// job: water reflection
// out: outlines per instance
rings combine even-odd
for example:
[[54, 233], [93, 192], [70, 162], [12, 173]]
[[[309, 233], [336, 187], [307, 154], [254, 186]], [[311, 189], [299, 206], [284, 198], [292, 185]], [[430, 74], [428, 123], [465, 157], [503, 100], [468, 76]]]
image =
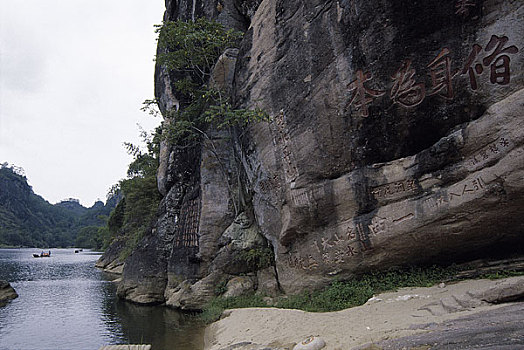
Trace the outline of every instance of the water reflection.
[[32, 258], [32, 249], [22, 249], [12, 250], [0, 249], [0, 279], [9, 280], [20, 296], [0, 309], [0, 349], [98, 349], [101, 345], [111, 344], [147, 343], [153, 345], [153, 349], [194, 350], [203, 349], [203, 330], [188, 316], [163, 307], [147, 307], [131, 304], [118, 300], [115, 296], [115, 286], [107, 275], [93, 267], [99, 255], [86, 252], [75, 254], [73, 250], [53, 250], [51, 258]]
[[186, 350], [203, 349], [203, 330], [192, 320], [190, 315], [186, 315], [170, 309], [160, 306], [141, 306], [117, 300], [113, 303], [117, 312], [108, 313], [117, 317], [114, 323], [121, 325], [124, 337], [128, 339], [133, 343], [142, 343], [144, 339], [152, 339], [152, 344], [154, 349], [167, 349]]

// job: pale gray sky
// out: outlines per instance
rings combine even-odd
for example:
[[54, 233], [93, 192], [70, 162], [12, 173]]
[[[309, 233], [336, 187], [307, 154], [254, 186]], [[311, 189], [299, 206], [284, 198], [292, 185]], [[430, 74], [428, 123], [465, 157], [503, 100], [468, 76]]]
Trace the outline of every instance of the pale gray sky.
[[165, 0], [0, 0], [0, 163], [7, 162], [23, 167], [34, 191], [52, 203], [69, 197], [78, 198], [84, 206], [91, 206], [98, 197], [105, 201], [108, 188], [126, 175], [127, 166], [131, 160], [123, 146], [123, 142], [139, 143], [139, 131], [137, 124], [150, 131], [161, 122], [140, 110], [142, 100], [153, 98], [155, 41], [154, 24], [161, 24]]

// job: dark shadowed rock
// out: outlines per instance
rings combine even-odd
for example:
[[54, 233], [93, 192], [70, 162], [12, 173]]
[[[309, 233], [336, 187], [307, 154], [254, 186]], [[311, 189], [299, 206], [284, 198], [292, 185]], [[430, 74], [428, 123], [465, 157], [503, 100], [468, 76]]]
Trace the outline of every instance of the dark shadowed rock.
[[167, 283], [166, 268], [165, 244], [159, 240], [163, 237], [154, 231], [141, 241], [140, 246], [126, 259], [121, 282], [118, 284], [117, 293], [119, 297], [141, 304], [158, 304], [164, 302], [164, 292]]
[[95, 267], [100, 268], [107, 272], [117, 274], [122, 274], [123, 270], [124, 264], [120, 259], [120, 255], [122, 251], [125, 247], [125, 240], [121, 239], [117, 239], [111, 243], [102, 256], [96, 261]]
[[16, 292], [7, 281], [4, 281], [0, 280], [0, 306], [10, 300], [14, 299], [18, 297], [18, 295]]

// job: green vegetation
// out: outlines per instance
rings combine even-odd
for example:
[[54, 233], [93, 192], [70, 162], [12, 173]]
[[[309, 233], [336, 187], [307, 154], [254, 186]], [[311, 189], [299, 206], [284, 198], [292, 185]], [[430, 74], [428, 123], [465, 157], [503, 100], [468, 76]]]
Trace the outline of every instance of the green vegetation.
[[118, 195], [123, 197], [110, 215], [104, 228], [99, 230], [104, 249], [115, 239], [125, 239], [126, 245], [119, 257], [123, 261], [133, 250], [151, 227], [156, 214], [161, 197], [157, 187], [156, 174], [158, 165], [160, 130], [157, 130], [153, 136], [142, 131], [142, 136], [147, 146], [147, 151], [143, 152], [140, 148], [131, 144], [126, 144], [128, 151], [134, 159], [128, 168], [128, 178], [122, 180], [112, 188], [109, 195]]
[[[164, 135], [172, 144], [184, 145], [204, 138], [210, 140], [206, 133], [207, 126], [212, 125], [218, 129], [245, 125], [250, 122], [254, 122], [268, 119], [268, 115], [259, 109], [253, 110], [234, 108], [231, 103], [228, 94], [209, 82], [213, 66], [221, 54], [228, 48], [236, 48], [243, 33], [231, 29], [227, 30], [219, 23], [201, 18], [194, 22], [176, 21], [165, 22], [156, 29], [159, 34], [158, 43], [159, 50], [156, 59], [158, 64], [163, 66], [177, 77], [174, 86], [177, 95], [180, 99], [180, 108], [176, 108], [166, 111], [166, 117], [171, 121], [165, 125]], [[157, 105], [155, 100], [146, 100], [144, 109], [151, 111], [151, 107]]]
[[511, 277], [524, 275], [524, 271], [510, 270], [504, 270], [502, 271], [498, 271], [487, 273], [482, 273], [478, 275], [478, 278], [484, 278], [492, 280], [494, 280]]
[[[135, 157], [128, 170], [128, 178], [121, 181], [113, 189], [112, 193], [119, 193], [123, 198], [107, 220], [107, 225], [98, 231], [105, 248], [114, 240], [123, 240], [127, 243], [119, 256], [123, 261], [135, 248], [139, 242], [150, 229], [155, 218], [161, 197], [157, 188], [156, 177], [159, 161], [159, 144], [162, 139], [181, 149], [204, 144], [214, 146], [212, 139], [206, 132], [211, 125], [217, 129], [238, 127], [253, 121], [267, 120], [267, 114], [258, 109], [252, 110], [234, 108], [227, 93], [210, 83], [212, 69], [220, 55], [228, 48], [237, 47], [243, 33], [232, 30], [227, 30], [219, 23], [202, 19], [194, 21], [169, 21], [157, 26], [158, 44], [157, 64], [166, 68], [174, 79], [173, 87], [180, 105], [163, 112], [167, 122], [152, 135], [143, 134], [147, 145], [147, 152], [143, 152], [136, 146], [127, 143], [128, 152]], [[158, 116], [159, 105], [157, 100], [145, 100], [143, 110]], [[265, 264], [263, 257], [246, 256], [252, 264]], [[218, 155], [214, 153], [220, 163]]]
[[227, 309], [241, 308], [260, 307], [268, 307], [268, 303], [263, 300], [263, 296], [252, 294], [254, 295], [248, 295], [236, 297], [226, 298], [217, 297], [213, 299], [207, 304], [202, 313], [198, 314], [198, 319], [203, 322], [210, 323], [218, 320], [223, 311]]
[[235, 257], [235, 263], [241, 263], [247, 265], [250, 271], [255, 271], [266, 268], [270, 266], [274, 265], [274, 255], [273, 250], [269, 247], [259, 247], [261, 248], [256, 248], [245, 250], [240, 251]]
[[[219, 58], [228, 49], [237, 48], [243, 33], [232, 29], [227, 30], [219, 23], [202, 18], [195, 21], [167, 21], [157, 27], [158, 39], [157, 64], [165, 68], [172, 79], [172, 87], [179, 104], [167, 110], [162, 111], [166, 120], [163, 126], [162, 137], [170, 143], [180, 149], [188, 149], [201, 146], [207, 148], [214, 156], [220, 165], [220, 169], [228, 179], [226, 167], [219, 155], [209, 130], [226, 129], [232, 137], [234, 130], [253, 122], [257, 122], [269, 119], [269, 115], [259, 108], [251, 109], [238, 108], [231, 101], [230, 93], [224, 85], [211, 80], [213, 69]], [[158, 114], [157, 110], [162, 110], [162, 106], [155, 100], [145, 100], [143, 109], [153, 115]], [[228, 180], [227, 186], [232, 199], [237, 196]], [[240, 212], [240, 206], [237, 201], [233, 201], [235, 215]]]
[[106, 204], [98, 201], [90, 208], [85, 208], [75, 199], [68, 199], [53, 205], [34, 193], [21, 168], [4, 163], [0, 165], [0, 246], [21, 247], [65, 247], [76, 246], [97, 249], [101, 248], [101, 241], [98, 235], [98, 227], [104, 225], [104, 217], [108, 215], [117, 202], [110, 198]]
[[[388, 291], [394, 291], [400, 288], [409, 287], [430, 287], [441, 282], [458, 281], [465, 278], [457, 277], [460, 271], [467, 269], [467, 265], [461, 268], [452, 265], [448, 267], [433, 266], [429, 267], [414, 267], [383, 272], [366, 274], [358, 278], [346, 281], [335, 280], [326, 288], [316, 291], [309, 291], [296, 295], [275, 298], [270, 306], [279, 308], [296, 309], [312, 312], [323, 312], [336, 311], [362, 305], [374, 295]], [[225, 309], [255, 307], [268, 307], [268, 303], [264, 300], [263, 296], [254, 294], [245, 296], [229, 298], [216, 297], [208, 303], [199, 317], [204, 322], [209, 323], [217, 320]], [[506, 270], [487, 274], [481, 274], [477, 278], [504, 278], [513, 276], [524, 275], [524, 271], [513, 271]]]
[[434, 266], [428, 268], [414, 267], [404, 270], [394, 270], [386, 272], [374, 273], [367, 274], [355, 279], [347, 281], [333, 281], [328, 288], [315, 292], [307, 292], [281, 300], [277, 306], [282, 308], [299, 309], [307, 311], [316, 312], [336, 311], [364, 304], [370, 298], [374, 295], [382, 292], [395, 290], [399, 288], [410, 287], [429, 287], [443, 281], [452, 280], [458, 271], [456, 267], [452, 266], [446, 268]]
[[87, 226], [79, 229], [76, 238], [75, 243], [75, 247], [90, 248], [98, 250], [102, 248], [102, 241], [100, 236], [99, 231], [101, 227], [97, 226]]

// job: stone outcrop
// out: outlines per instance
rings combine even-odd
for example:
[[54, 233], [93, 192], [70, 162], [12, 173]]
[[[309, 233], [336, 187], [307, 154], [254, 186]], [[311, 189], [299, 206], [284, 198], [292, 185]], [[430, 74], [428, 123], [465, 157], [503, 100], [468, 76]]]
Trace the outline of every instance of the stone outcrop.
[[517, 303], [493, 310], [487, 311], [437, 324], [427, 324], [421, 327], [422, 332], [419, 334], [392, 339], [353, 348], [350, 350], [381, 349], [419, 349], [480, 348], [489, 346], [494, 349], [510, 349], [522, 347], [522, 336], [521, 325], [524, 321], [523, 313], [524, 309], [524, 303]]
[[470, 290], [463, 293], [457, 293], [442, 298], [435, 302], [432, 302], [419, 308], [420, 316], [423, 317], [428, 312], [432, 315], [438, 316], [474, 309], [486, 304], [497, 304], [516, 301], [520, 301], [524, 300], [524, 277], [514, 277], [493, 283], [492, 286], [478, 290]]
[[[261, 108], [271, 116], [271, 121], [252, 125], [240, 132], [208, 130], [209, 138], [190, 150], [163, 143], [158, 176], [159, 191], [164, 195], [158, 219], [152, 231], [126, 262], [120, 295], [131, 300], [164, 302], [175, 307], [196, 308], [217, 293], [217, 287], [244, 273], [253, 279], [253, 288], [268, 294], [293, 293], [323, 286], [335, 278], [347, 279], [362, 272], [410, 264], [460, 261], [522, 249], [524, 225], [520, 217], [524, 206], [524, 124], [523, 119], [524, 91], [522, 22], [524, 5], [516, 1], [465, 2], [432, 0], [421, 2], [346, 0], [228, 0], [166, 1], [165, 20], [190, 19], [202, 16], [217, 19], [228, 27], [246, 31], [239, 51], [228, 50], [217, 63], [215, 82], [228, 89], [238, 107]], [[179, 105], [183, 98], [172, 88], [177, 75], [157, 66], [156, 93], [162, 112]], [[275, 266], [244, 270], [235, 261], [245, 250], [272, 248]], [[237, 232], [230, 227], [243, 209], [248, 215], [252, 229]]]
[[119, 257], [120, 253], [125, 246], [125, 241], [121, 239], [114, 240], [112, 243], [98, 260], [95, 265], [95, 267], [99, 268], [109, 273], [120, 275], [123, 273], [124, 264]]
[[0, 306], [10, 300], [14, 299], [18, 297], [18, 295], [12, 286], [6, 281], [0, 280]]

